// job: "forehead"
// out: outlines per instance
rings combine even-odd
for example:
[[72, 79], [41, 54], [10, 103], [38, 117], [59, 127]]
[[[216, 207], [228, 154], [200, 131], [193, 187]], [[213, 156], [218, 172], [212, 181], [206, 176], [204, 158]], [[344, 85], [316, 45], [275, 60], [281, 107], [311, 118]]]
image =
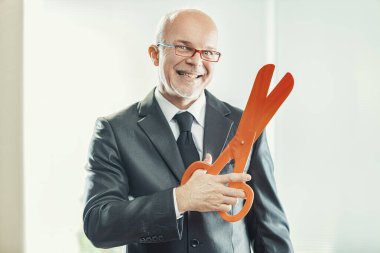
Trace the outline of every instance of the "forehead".
[[171, 43], [178, 41], [187, 41], [195, 47], [204, 48], [216, 48], [217, 46], [218, 35], [216, 26], [210, 18], [206, 16], [198, 15], [194, 15], [188, 14], [186, 15], [182, 15], [175, 17], [172, 21], [168, 23], [164, 33], [164, 38], [166, 42]]

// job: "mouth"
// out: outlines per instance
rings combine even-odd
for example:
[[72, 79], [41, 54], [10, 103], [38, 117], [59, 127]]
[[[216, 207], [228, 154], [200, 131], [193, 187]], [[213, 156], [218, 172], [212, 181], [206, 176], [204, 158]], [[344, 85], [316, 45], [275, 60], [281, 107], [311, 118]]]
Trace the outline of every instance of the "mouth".
[[178, 75], [187, 77], [193, 79], [197, 79], [203, 76], [203, 74], [193, 73], [188, 72], [181, 70], [176, 70], [176, 72]]

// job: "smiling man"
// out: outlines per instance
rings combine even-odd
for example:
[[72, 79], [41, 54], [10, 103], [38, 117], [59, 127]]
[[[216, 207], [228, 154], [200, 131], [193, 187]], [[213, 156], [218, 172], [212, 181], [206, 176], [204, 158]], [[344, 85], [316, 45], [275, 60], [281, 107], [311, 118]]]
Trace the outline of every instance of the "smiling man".
[[[287, 221], [277, 195], [273, 173], [273, 167], [264, 132], [252, 148], [252, 153], [244, 174], [232, 173], [233, 163], [228, 164], [223, 170], [221, 175], [210, 175], [201, 170], [196, 171], [185, 185], [179, 186], [180, 180], [186, 168], [193, 162], [201, 159], [209, 163], [219, 155], [236, 131], [242, 111], [216, 98], [205, 89], [212, 79], [214, 69], [222, 54], [217, 50], [218, 33], [217, 28], [211, 17], [198, 10], [189, 9], [172, 12], [164, 16], [158, 27], [155, 44], [151, 45], [148, 50], [151, 60], [158, 69], [158, 85], [141, 101], [113, 115], [98, 119], [89, 152], [86, 203], [83, 216], [85, 233], [95, 246], [106, 248], [125, 245], [129, 253], [151, 252], [160, 253], [202, 252], [207, 253], [236, 252], [241, 253], [256, 252], [292, 252]], [[241, 209], [244, 191], [226, 186], [230, 181], [247, 182], [255, 192], [254, 205], [244, 220], [233, 223], [226, 222], [219, 216], [218, 211], [237, 213]]]
[[[200, 96], [204, 89], [210, 82], [213, 75], [215, 64], [219, 59], [220, 53], [216, 51], [218, 38], [217, 28], [213, 21], [207, 16], [200, 12], [194, 11], [183, 11], [174, 13], [164, 18], [159, 26], [157, 34], [157, 45], [153, 45], [149, 48], [149, 52], [154, 64], [159, 67], [159, 91], [168, 100], [175, 105], [183, 109], [188, 107]], [[203, 51], [195, 51], [196, 48]], [[162, 50], [158, 49], [162, 46]]]

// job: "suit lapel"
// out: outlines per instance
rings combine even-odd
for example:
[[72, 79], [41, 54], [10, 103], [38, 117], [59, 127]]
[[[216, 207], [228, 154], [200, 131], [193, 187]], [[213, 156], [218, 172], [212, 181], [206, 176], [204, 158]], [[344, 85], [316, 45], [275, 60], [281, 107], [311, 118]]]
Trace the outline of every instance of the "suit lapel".
[[210, 153], [215, 161], [225, 146], [232, 128], [233, 121], [225, 116], [229, 115], [231, 113], [229, 109], [219, 100], [206, 90], [206, 109], [205, 124], [204, 133], [203, 154]]
[[180, 181], [185, 170], [183, 162], [180, 154], [173, 134], [168, 123], [163, 114], [157, 102], [154, 97], [154, 90], [148, 94], [148, 95], [139, 105], [139, 114], [142, 118], [138, 122], [139, 125], [146, 134], [178, 180]]
[[[144, 100], [139, 103], [138, 107], [140, 117], [142, 117], [138, 122], [138, 124], [146, 134], [178, 180], [180, 181], [185, 170], [183, 162], [180, 154], [173, 134], [168, 123], [163, 114], [154, 96], [154, 88]], [[204, 135], [203, 150], [203, 154], [210, 153], [215, 161], [227, 143], [233, 124], [232, 120], [226, 117], [232, 112], [219, 100], [206, 90], [205, 89], [206, 99], [206, 109]]]

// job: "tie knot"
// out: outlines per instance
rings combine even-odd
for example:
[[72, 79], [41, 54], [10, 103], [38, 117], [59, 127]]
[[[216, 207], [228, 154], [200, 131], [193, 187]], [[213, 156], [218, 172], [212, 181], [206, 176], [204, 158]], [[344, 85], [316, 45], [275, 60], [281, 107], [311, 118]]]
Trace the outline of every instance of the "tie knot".
[[180, 132], [190, 131], [191, 133], [191, 128], [194, 118], [192, 114], [186, 111], [187, 112], [180, 113], [175, 115], [174, 118], [177, 122], [179, 126], [180, 130]]

